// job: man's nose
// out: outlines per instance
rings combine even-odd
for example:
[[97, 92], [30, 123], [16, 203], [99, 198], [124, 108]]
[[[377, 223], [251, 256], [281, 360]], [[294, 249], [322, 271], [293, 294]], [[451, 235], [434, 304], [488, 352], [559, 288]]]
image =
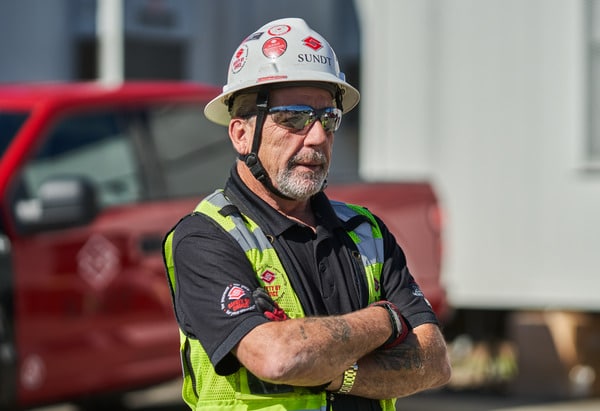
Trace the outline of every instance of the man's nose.
[[310, 125], [305, 138], [305, 145], [319, 145], [323, 144], [327, 142], [331, 134], [325, 131], [321, 122], [318, 118]]

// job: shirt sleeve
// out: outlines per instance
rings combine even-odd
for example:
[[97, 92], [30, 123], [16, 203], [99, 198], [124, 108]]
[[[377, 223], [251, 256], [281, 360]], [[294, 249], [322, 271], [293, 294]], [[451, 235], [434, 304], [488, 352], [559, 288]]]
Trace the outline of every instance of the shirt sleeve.
[[397, 306], [411, 328], [427, 323], [439, 324], [437, 317], [418, 284], [412, 275], [409, 270], [404, 252], [398, 244], [394, 236], [380, 219], [376, 217], [378, 223], [382, 232], [384, 243], [384, 260], [383, 269], [381, 277], [382, 289], [382, 298], [391, 302]]
[[269, 321], [256, 308], [251, 294], [259, 285], [258, 280], [249, 261], [236, 241], [211, 219], [203, 215], [195, 214], [182, 220], [175, 230], [173, 244], [173, 255], [176, 279], [175, 308], [180, 327], [188, 336], [199, 340], [219, 375], [228, 375], [238, 370], [240, 364], [230, 351], [245, 335], [256, 326]]

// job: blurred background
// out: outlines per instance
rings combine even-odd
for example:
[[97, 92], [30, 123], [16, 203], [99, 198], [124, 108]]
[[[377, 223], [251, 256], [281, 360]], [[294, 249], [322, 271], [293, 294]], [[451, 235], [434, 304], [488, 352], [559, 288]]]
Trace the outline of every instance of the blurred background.
[[444, 330], [451, 351], [454, 373], [447, 390], [496, 392], [532, 398], [564, 399], [600, 397], [600, 0], [306, 0], [302, 2], [259, 0], [6, 0], [0, 2], [0, 83], [24, 83], [98, 81], [111, 84], [135, 80], [178, 80], [223, 86], [232, 53], [243, 39], [268, 21], [282, 17], [302, 17], [334, 47], [347, 80], [361, 91], [360, 107], [345, 118], [337, 140], [330, 182], [426, 182], [432, 186], [441, 205], [442, 243], [441, 282], [447, 295], [448, 310], [444, 312]]

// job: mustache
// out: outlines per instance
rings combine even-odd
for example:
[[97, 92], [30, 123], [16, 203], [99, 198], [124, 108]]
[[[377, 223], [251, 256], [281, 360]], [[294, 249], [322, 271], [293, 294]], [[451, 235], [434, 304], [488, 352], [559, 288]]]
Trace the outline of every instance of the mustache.
[[324, 153], [317, 151], [310, 151], [312, 152], [299, 153], [292, 157], [288, 162], [288, 166], [292, 166], [298, 163], [314, 163], [318, 164], [323, 165], [327, 164], [327, 159]]

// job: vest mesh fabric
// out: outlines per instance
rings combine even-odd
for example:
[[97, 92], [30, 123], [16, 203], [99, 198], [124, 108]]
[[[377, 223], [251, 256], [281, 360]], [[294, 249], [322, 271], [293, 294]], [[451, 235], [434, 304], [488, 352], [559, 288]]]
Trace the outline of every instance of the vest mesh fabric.
[[[298, 411], [319, 410], [326, 411], [326, 392], [314, 393], [302, 387], [294, 387], [293, 392], [282, 394], [259, 395], [251, 394], [248, 385], [248, 372], [243, 366], [238, 372], [224, 377], [216, 374], [207, 354], [198, 340], [188, 337], [180, 330], [181, 342], [181, 354], [184, 378], [182, 390], [183, 399], [193, 410], [214, 411], [249, 411], [253, 410], [270, 411], [294, 410]], [[290, 318], [299, 318], [305, 316], [296, 294], [290, 285], [287, 275], [273, 246], [258, 225], [246, 216], [235, 213], [224, 215], [220, 212], [231, 205], [222, 190], [217, 190], [198, 205], [195, 211], [206, 215], [213, 219], [236, 240], [253, 266], [259, 280]], [[348, 233], [357, 246], [365, 271], [369, 292], [369, 302], [379, 301], [380, 293], [379, 284], [383, 259], [383, 248], [381, 231], [369, 211], [361, 207], [332, 201], [332, 205], [340, 220], [347, 221], [358, 214], [366, 216], [369, 220], [369, 224], [362, 224]], [[169, 283], [173, 297], [176, 288], [175, 273], [172, 252], [172, 242], [174, 229], [167, 236], [164, 243], [164, 253]], [[381, 400], [382, 411], [395, 411], [395, 400]]]

